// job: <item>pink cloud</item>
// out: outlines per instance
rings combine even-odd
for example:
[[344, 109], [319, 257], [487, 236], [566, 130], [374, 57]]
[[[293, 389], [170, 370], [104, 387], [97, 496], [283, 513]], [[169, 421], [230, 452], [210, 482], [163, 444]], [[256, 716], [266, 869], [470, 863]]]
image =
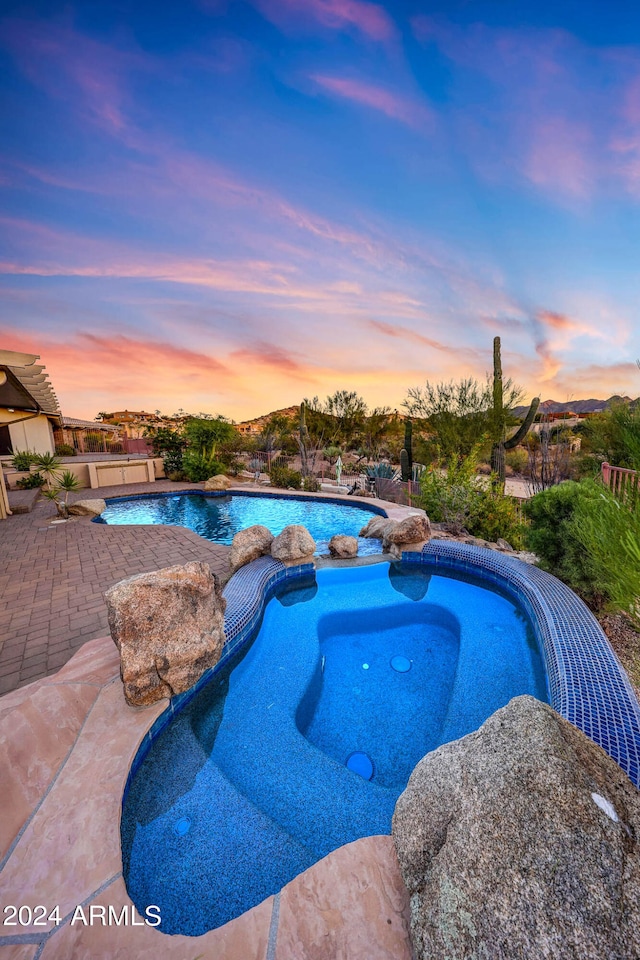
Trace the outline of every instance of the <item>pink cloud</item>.
[[283, 373], [302, 379], [307, 379], [306, 367], [294, 359], [290, 351], [271, 343], [260, 341], [249, 347], [234, 350], [230, 356], [233, 361], [238, 361], [242, 363], [250, 362], [271, 367]]
[[522, 170], [526, 177], [537, 186], [555, 189], [570, 195], [587, 196], [591, 193], [596, 171], [593, 155], [592, 133], [587, 124], [573, 122], [567, 118], [547, 116], [538, 120], [531, 125], [529, 131], [531, 140], [529, 148], [524, 154]]
[[419, 103], [399, 96], [382, 87], [350, 78], [332, 77], [320, 75], [310, 76], [317, 84], [337, 97], [361, 104], [384, 114], [389, 117], [415, 129], [423, 128], [428, 124], [433, 123], [434, 115], [427, 107]]
[[369, 40], [382, 43], [389, 41], [395, 38], [397, 32], [394, 24], [382, 6], [360, 0], [254, 0], [255, 4], [263, 15], [281, 29], [288, 30], [293, 26], [301, 26], [306, 21], [311, 20], [330, 30], [339, 31], [354, 29]]

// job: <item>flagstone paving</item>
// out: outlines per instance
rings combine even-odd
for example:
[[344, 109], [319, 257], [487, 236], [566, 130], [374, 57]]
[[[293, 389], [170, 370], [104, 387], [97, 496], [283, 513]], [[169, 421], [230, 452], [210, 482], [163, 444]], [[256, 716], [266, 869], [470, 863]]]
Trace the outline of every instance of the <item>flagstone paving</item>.
[[[87, 641], [109, 633], [104, 593], [106, 589], [123, 578], [163, 567], [195, 560], [208, 561], [214, 573], [227, 577], [229, 547], [208, 542], [186, 528], [165, 526], [112, 526], [92, 523], [89, 518], [75, 518], [65, 523], [52, 524], [56, 511], [50, 502], [40, 500], [30, 513], [11, 516], [0, 524], [0, 695], [55, 672]], [[98, 491], [82, 490], [70, 497], [70, 502], [98, 495], [104, 497], [177, 489], [175, 484], [161, 480], [154, 483], [102, 488]], [[203, 485], [188, 485], [191, 491]]]

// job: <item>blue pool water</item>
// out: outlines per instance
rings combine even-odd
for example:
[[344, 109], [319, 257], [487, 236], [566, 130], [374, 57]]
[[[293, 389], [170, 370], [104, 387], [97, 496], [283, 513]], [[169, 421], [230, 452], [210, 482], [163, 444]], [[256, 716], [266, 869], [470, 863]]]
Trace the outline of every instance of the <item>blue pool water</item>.
[[367, 567], [322, 570], [276, 595], [267, 605], [257, 638], [235, 665], [222, 669], [154, 742], [132, 781], [124, 802], [122, 824], [123, 870], [129, 893], [141, 913], [148, 904], [160, 905], [163, 932], [197, 935], [226, 922], [281, 889], [289, 880], [336, 848], [362, 836], [389, 833], [394, 805], [416, 763], [431, 749], [469, 733], [514, 696], [527, 693], [549, 702], [542, 660], [525, 615], [507, 597], [478, 583], [397, 564], [378, 563]]
[[[230, 544], [238, 531], [255, 524], [263, 524], [276, 536], [289, 524], [303, 524], [317, 543], [320, 552], [326, 552], [326, 543], [335, 534], [340, 533], [357, 537], [360, 530], [378, 512], [364, 507], [334, 502], [318, 498], [309, 499], [268, 495], [237, 494], [211, 497], [197, 493], [177, 495], [127, 498], [110, 500], [101, 518], [108, 524], [163, 524], [183, 526], [214, 542]], [[359, 539], [359, 551], [360, 555], [381, 552], [380, 540]]]

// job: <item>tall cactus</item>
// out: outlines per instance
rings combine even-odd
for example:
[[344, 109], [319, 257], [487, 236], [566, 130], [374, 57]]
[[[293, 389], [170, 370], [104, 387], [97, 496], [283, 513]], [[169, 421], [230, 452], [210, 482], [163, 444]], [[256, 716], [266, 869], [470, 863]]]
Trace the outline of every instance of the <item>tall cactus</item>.
[[506, 427], [503, 403], [503, 386], [500, 337], [495, 337], [493, 343], [493, 410], [494, 422], [500, 438], [493, 444], [491, 455], [491, 464], [492, 472], [497, 475], [499, 483], [504, 487], [506, 474], [505, 467], [505, 451], [514, 448], [524, 440], [532, 424], [540, 403], [540, 397], [534, 398], [520, 427], [512, 437], [506, 440]]
[[298, 442], [301, 458], [301, 472], [303, 477], [308, 476], [308, 433], [306, 425], [305, 402], [300, 403], [299, 422], [299, 435]]
[[412, 421], [408, 416], [405, 420], [405, 430], [404, 447], [400, 454], [401, 476], [402, 481], [406, 482], [412, 479], [413, 464], [412, 455]]

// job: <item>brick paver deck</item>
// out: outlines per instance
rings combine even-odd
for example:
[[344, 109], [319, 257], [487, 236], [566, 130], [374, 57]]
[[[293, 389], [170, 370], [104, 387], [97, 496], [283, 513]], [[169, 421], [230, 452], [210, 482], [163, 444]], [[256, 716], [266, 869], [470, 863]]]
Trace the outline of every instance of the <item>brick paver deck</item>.
[[[88, 518], [75, 518], [67, 523], [51, 524], [56, 509], [47, 501], [39, 501], [31, 513], [12, 516], [0, 523], [0, 694], [56, 672], [88, 640], [103, 636], [109, 632], [104, 594], [106, 589], [123, 578], [174, 564], [197, 560], [209, 562], [214, 573], [227, 577], [229, 547], [208, 542], [186, 528], [165, 526], [113, 526], [91, 523]], [[98, 496], [105, 497], [177, 488], [167, 480], [153, 483], [104, 488], [97, 491], [82, 490], [70, 497], [70, 501]]]

